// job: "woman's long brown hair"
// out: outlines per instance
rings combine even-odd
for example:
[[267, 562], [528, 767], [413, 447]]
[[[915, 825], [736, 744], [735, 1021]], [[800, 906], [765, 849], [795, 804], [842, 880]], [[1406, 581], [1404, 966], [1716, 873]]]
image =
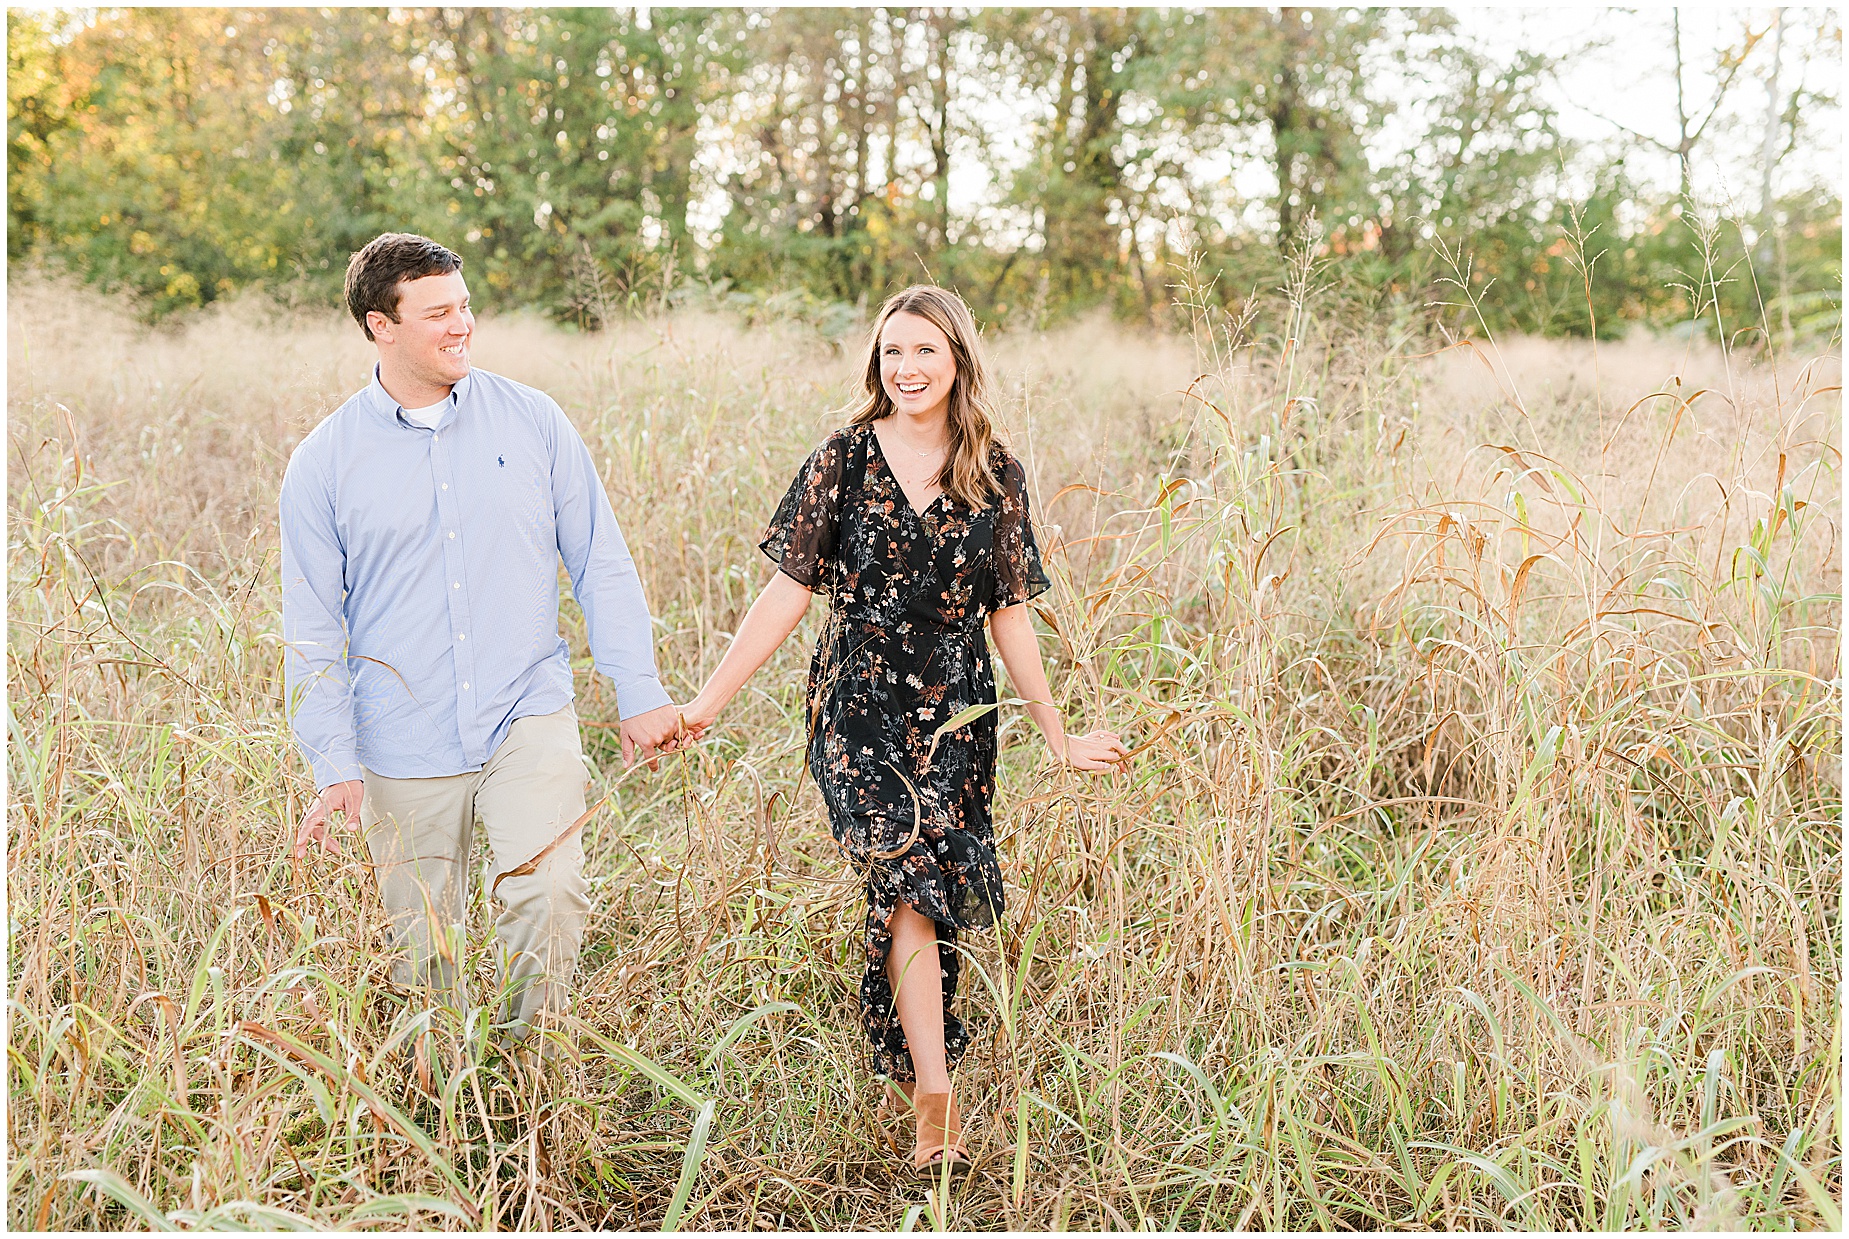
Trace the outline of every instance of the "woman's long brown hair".
[[955, 293], [935, 285], [910, 286], [886, 300], [872, 326], [863, 376], [864, 396], [850, 408], [850, 426], [867, 425], [890, 415], [895, 409], [880, 379], [880, 341], [884, 326], [896, 312], [915, 314], [941, 329], [949, 342], [956, 370], [947, 408], [948, 449], [944, 466], [934, 481], [956, 501], [978, 510], [1002, 491], [990, 462], [992, 448], [1001, 442], [994, 429], [987, 374], [981, 351], [979, 329], [966, 303]]

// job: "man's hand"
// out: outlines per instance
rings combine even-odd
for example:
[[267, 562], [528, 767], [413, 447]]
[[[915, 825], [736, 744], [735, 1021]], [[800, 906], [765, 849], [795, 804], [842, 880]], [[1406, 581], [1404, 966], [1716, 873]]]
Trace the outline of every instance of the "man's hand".
[[304, 855], [311, 841], [318, 842], [326, 852], [332, 854], [338, 851], [330, 832], [330, 814], [339, 813], [343, 816], [345, 829], [352, 830], [358, 825], [364, 794], [363, 780], [354, 780], [330, 785], [319, 794], [300, 823], [292, 855], [298, 860]]
[[633, 764], [639, 752], [651, 771], [658, 769], [658, 751], [667, 751], [669, 742], [675, 738], [679, 730], [679, 716], [675, 705], [669, 704], [621, 721], [620, 730], [622, 755], [626, 766]]

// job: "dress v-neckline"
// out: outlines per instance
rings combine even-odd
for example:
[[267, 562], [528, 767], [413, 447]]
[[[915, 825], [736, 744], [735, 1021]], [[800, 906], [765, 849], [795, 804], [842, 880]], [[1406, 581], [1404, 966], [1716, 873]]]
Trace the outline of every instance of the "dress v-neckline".
[[891, 465], [876, 430], [869, 423], [868, 432], [879, 455], [881, 465], [889, 475], [909, 510], [922, 524], [923, 518], [944, 498], [946, 491], [940, 490], [921, 510], [913, 501], [896, 472]]

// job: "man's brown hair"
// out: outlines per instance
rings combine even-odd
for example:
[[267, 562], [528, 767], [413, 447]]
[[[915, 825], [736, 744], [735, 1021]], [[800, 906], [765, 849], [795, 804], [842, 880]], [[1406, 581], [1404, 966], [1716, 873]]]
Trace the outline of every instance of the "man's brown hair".
[[378, 311], [394, 323], [399, 322], [399, 282], [459, 271], [463, 264], [459, 255], [426, 237], [404, 233], [386, 233], [377, 237], [352, 256], [345, 276], [345, 294], [349, 310], [370, 341], [376, 337], [367, 323], [368, 312]]

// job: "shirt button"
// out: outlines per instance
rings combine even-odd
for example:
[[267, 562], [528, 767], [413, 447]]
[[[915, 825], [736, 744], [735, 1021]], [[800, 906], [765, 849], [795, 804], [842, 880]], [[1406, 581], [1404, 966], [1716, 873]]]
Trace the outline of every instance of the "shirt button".
[[460, 583], [458, 582], [452, 582], [452, 589], [460, 589]]
[[456, 533], [453, 531], [449, 531], [448, 537], [453, 540], [456, 536]]
[[458, 642], [466, 640], [466, 634], [462, 633], [457, 633], [457, 638]]
[[444, 483], [440, 485], [442, 490], [446, 491], [450, 488], [447, 483]]
[[463, 682], [461, 686], [465, 691], [470, 687], [468, 682]]
[[433, 443], [440, 441], [440, 435], [433, 433]]

